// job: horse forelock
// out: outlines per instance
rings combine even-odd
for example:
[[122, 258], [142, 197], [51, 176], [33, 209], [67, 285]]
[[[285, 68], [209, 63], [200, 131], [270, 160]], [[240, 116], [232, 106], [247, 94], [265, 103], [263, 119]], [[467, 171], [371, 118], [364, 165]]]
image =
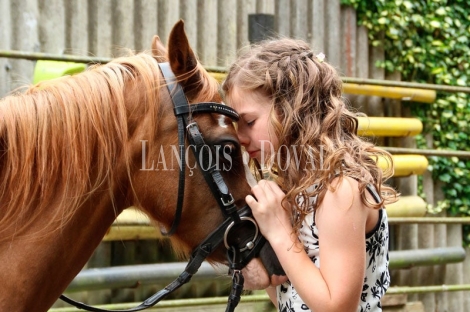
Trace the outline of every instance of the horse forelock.
[[198, 61], [198, 65], [195, 70], [195, 71], [199, 72], [201, 76], [200, 82], [202, 85], [201, 91], [199, 92], [197, 98], [193, 102], [199, 102], [208, 101], [208, 99], [212, 99], [220, 97], [220, 89], [219, 85], [215, 79], [204, 69], [202, 65]]
[[49, 221], [60, 225], [70, 219], [76, 209], [96, 190], [102, 188], [112, 190], [115, 177], [114, 169], [123, 162], [129, 174], [130, 153], [124, 146], [129, 138], [126, 101], [131, 95], [126, 90], [126, 82], [138, 82], [138, 88], [132, 88], [133, 92], [144, 92], [144, 96], [136, 94], [145, 100], [138, 104], [145, 105], [144, 111], [156, 120], [150, 123], [155, 128], [148, 128], [149, 136], [156, 135], [158, 106], [159, 72], [156, 60], [148, 54], [139, 54], [134, 56], [124, 57], [102, 66], [94, 66], [83, 73], [77, 75], [44, 82], [32, 87], [23, 94], [13, 95], [0, 100], [0, 172], [2, 178], [0, 182], [0, 241], [8, 238], [4, 233], [11, 233], [13, 227], [18, 234], [52, 204], [60, 206]]

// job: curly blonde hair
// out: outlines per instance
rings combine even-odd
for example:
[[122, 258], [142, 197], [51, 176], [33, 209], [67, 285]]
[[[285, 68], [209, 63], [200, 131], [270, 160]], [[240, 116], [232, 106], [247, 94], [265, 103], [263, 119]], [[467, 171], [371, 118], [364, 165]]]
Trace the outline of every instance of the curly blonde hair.
[[[358, 121], [354, 113], [348, 109], [342, 97], [342, 82], [334, 67], [315, 55], [306, 42], [299, 40], [284, 38], [280, 39], [268, 40], [249, 47], [231, 67], [222, 87], [229, 104], [231, 91], [235, 85], [245, 91], [259, 92], [271, 100], [272, 106], [270, 121], [274, 134], [279, 140], [277, 155], [270, 167], [276, 177], [276, 181], [286, 193], [285, 200], [291, 203], [294, 228], [298, 231], [305, 216], [315, 208], [309, 198], [317, 195], [316, 206], [321, 203], [327, 189], [334, 189], [331, 183], [334, 177], [350, 176], [358, 181], [362, 201], [366, 206], [378, 209], [391, 202], [396, 201], [397, 193], [394, 189], [383, 184], [393, 173], [393, 161], [389, 153], [358, 137], [357, 133]], [[380, 202], [371, 202], [366, 195], [366, 184], [372, 184], [381, 196]], [[383, 157], [388, 164], [388, 168], [383, 170], [377, 166], [377, 157]], [[296, 157], [292, 157], [291, 152], [296, 152]], [[318, 185], [313, 191], [311, 185]]]

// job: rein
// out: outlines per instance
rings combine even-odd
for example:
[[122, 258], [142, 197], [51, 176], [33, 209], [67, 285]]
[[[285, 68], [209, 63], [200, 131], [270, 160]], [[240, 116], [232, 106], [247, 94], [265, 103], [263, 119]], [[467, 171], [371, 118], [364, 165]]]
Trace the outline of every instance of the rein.
[[[243, 288], [244, 280], [241, 270], [252, 259], [257, 255], [265, 242], [265, 238], [259, 234], [258, 226], [252, 217], [250, 208], [248, 206], [238, 209], [217, 165], [213, 163], [213, 159], [196, 122], [192, 120], [192, 113], [215, 113], [222, 114], [234, 120], [238, 120], [239, 116], [237, 112], [231, 108], [220, 103], [206, 102], [189, 105], [181, 85], [177, 81], [168, 63], [159, 63], [160, 68], [167, 83], [167, 87], [173, 102], [174, 110], [178, 125], [178, 138], [180, 150], [181, 164], [179, 176], [177, 206], [172, 226], [168, 232], [162, 232], [163, 235], [168, 236], [174, 234], [180, 222], [184, 197], [185, 171], [186, 162], [185, 157], [185, 134], [187, 134], [188, 140], [205, 179], [225, 218], [224, 222], [210, 234], [194, 249], [184, 270], [177, 278], [163, 289], [159, 291], [134, 308], [122, 310], [106, 310], [84, 304], [62, 295], [60, 299], [80, 309], [95, 312], [132, 312], [144, 310], [153, 306], [168, 295], [183, 285], [190, 281], [191, 277], [197, 272], [203, 262], [222, 242], [227, 249], [227, 257], [229, 265], [229, 274], [232, 274], [232, 287], [227, 304], [226, 312], [232, 312], [238, 305]], [[236, 243], [230, 243], [230, 232], [242, 224], [247, 223], [254, 227], [254, 235], [249, 241], [243, 240]], [[203, 155], [202, 159], [197, 155]]]

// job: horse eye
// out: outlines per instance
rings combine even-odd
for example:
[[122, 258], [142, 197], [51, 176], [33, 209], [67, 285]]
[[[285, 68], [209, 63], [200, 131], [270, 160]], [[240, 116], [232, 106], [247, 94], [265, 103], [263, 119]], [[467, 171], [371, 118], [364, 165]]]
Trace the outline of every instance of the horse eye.
[[221, 142], [220, 146], [219, 151], [221, 154], [222, 155], [233, 155], [237, 150], [238, 143], [237, 143], [233, 141], [223, 141], [225, 142]]
[[223, 151], [227, 154], [232, 155], [236, 151], [236, 147], [234, 143], [232, 142], [227, 142], [227, 143], [223, 145]]

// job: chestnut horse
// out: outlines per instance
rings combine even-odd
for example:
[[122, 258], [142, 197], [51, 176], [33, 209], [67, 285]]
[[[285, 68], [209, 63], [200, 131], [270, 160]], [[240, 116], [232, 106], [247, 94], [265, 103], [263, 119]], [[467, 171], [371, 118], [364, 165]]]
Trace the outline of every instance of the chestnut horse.
[[[137, 207], [158, 223], [164, 232], [169, 230], [174, 220], [178, 189], [178, 166], [170, 167], [170, 160], [175, 159], [173, 147], [178, 146], [177, 125], [170, 95], [163, 81], [158, 62], [168, 61], [189, 102], [221, 102], [217, 83], [202, 67], [189, 45], [182, 20], [173, 29], [169, 37], [167, 52], [156, 35], [152, 47], [152, 53], [142, 53], [117, 59], [105, 65], [95, 66], [80, 74], [44, 82], [32, 87], [24, 93], [11, 95], [0, 101], [0, 282], [0, 311], [47, 311], [83, 267], [117, 216], [129, 206]], [[224, 218], [200, 171], [195, 169], [186, 171], [185, 193], [180, 223], [171, 239], [173, 246], [187, 256]], [[199, 113], [192, 116], [200, 128], [206, 143], [211, 146], [229, 147], [230, 170], [220, 170], [238, 208], [245, 205], [244, 197], [251, 190], [246, 181], [239, 143], [231, 119], [223, 114], [211, 113]], [[224, 247], [210, 254], [209, 261], [226, 263]], [[195, 164], [195, 156], [189, 153], [187, 164]]]

